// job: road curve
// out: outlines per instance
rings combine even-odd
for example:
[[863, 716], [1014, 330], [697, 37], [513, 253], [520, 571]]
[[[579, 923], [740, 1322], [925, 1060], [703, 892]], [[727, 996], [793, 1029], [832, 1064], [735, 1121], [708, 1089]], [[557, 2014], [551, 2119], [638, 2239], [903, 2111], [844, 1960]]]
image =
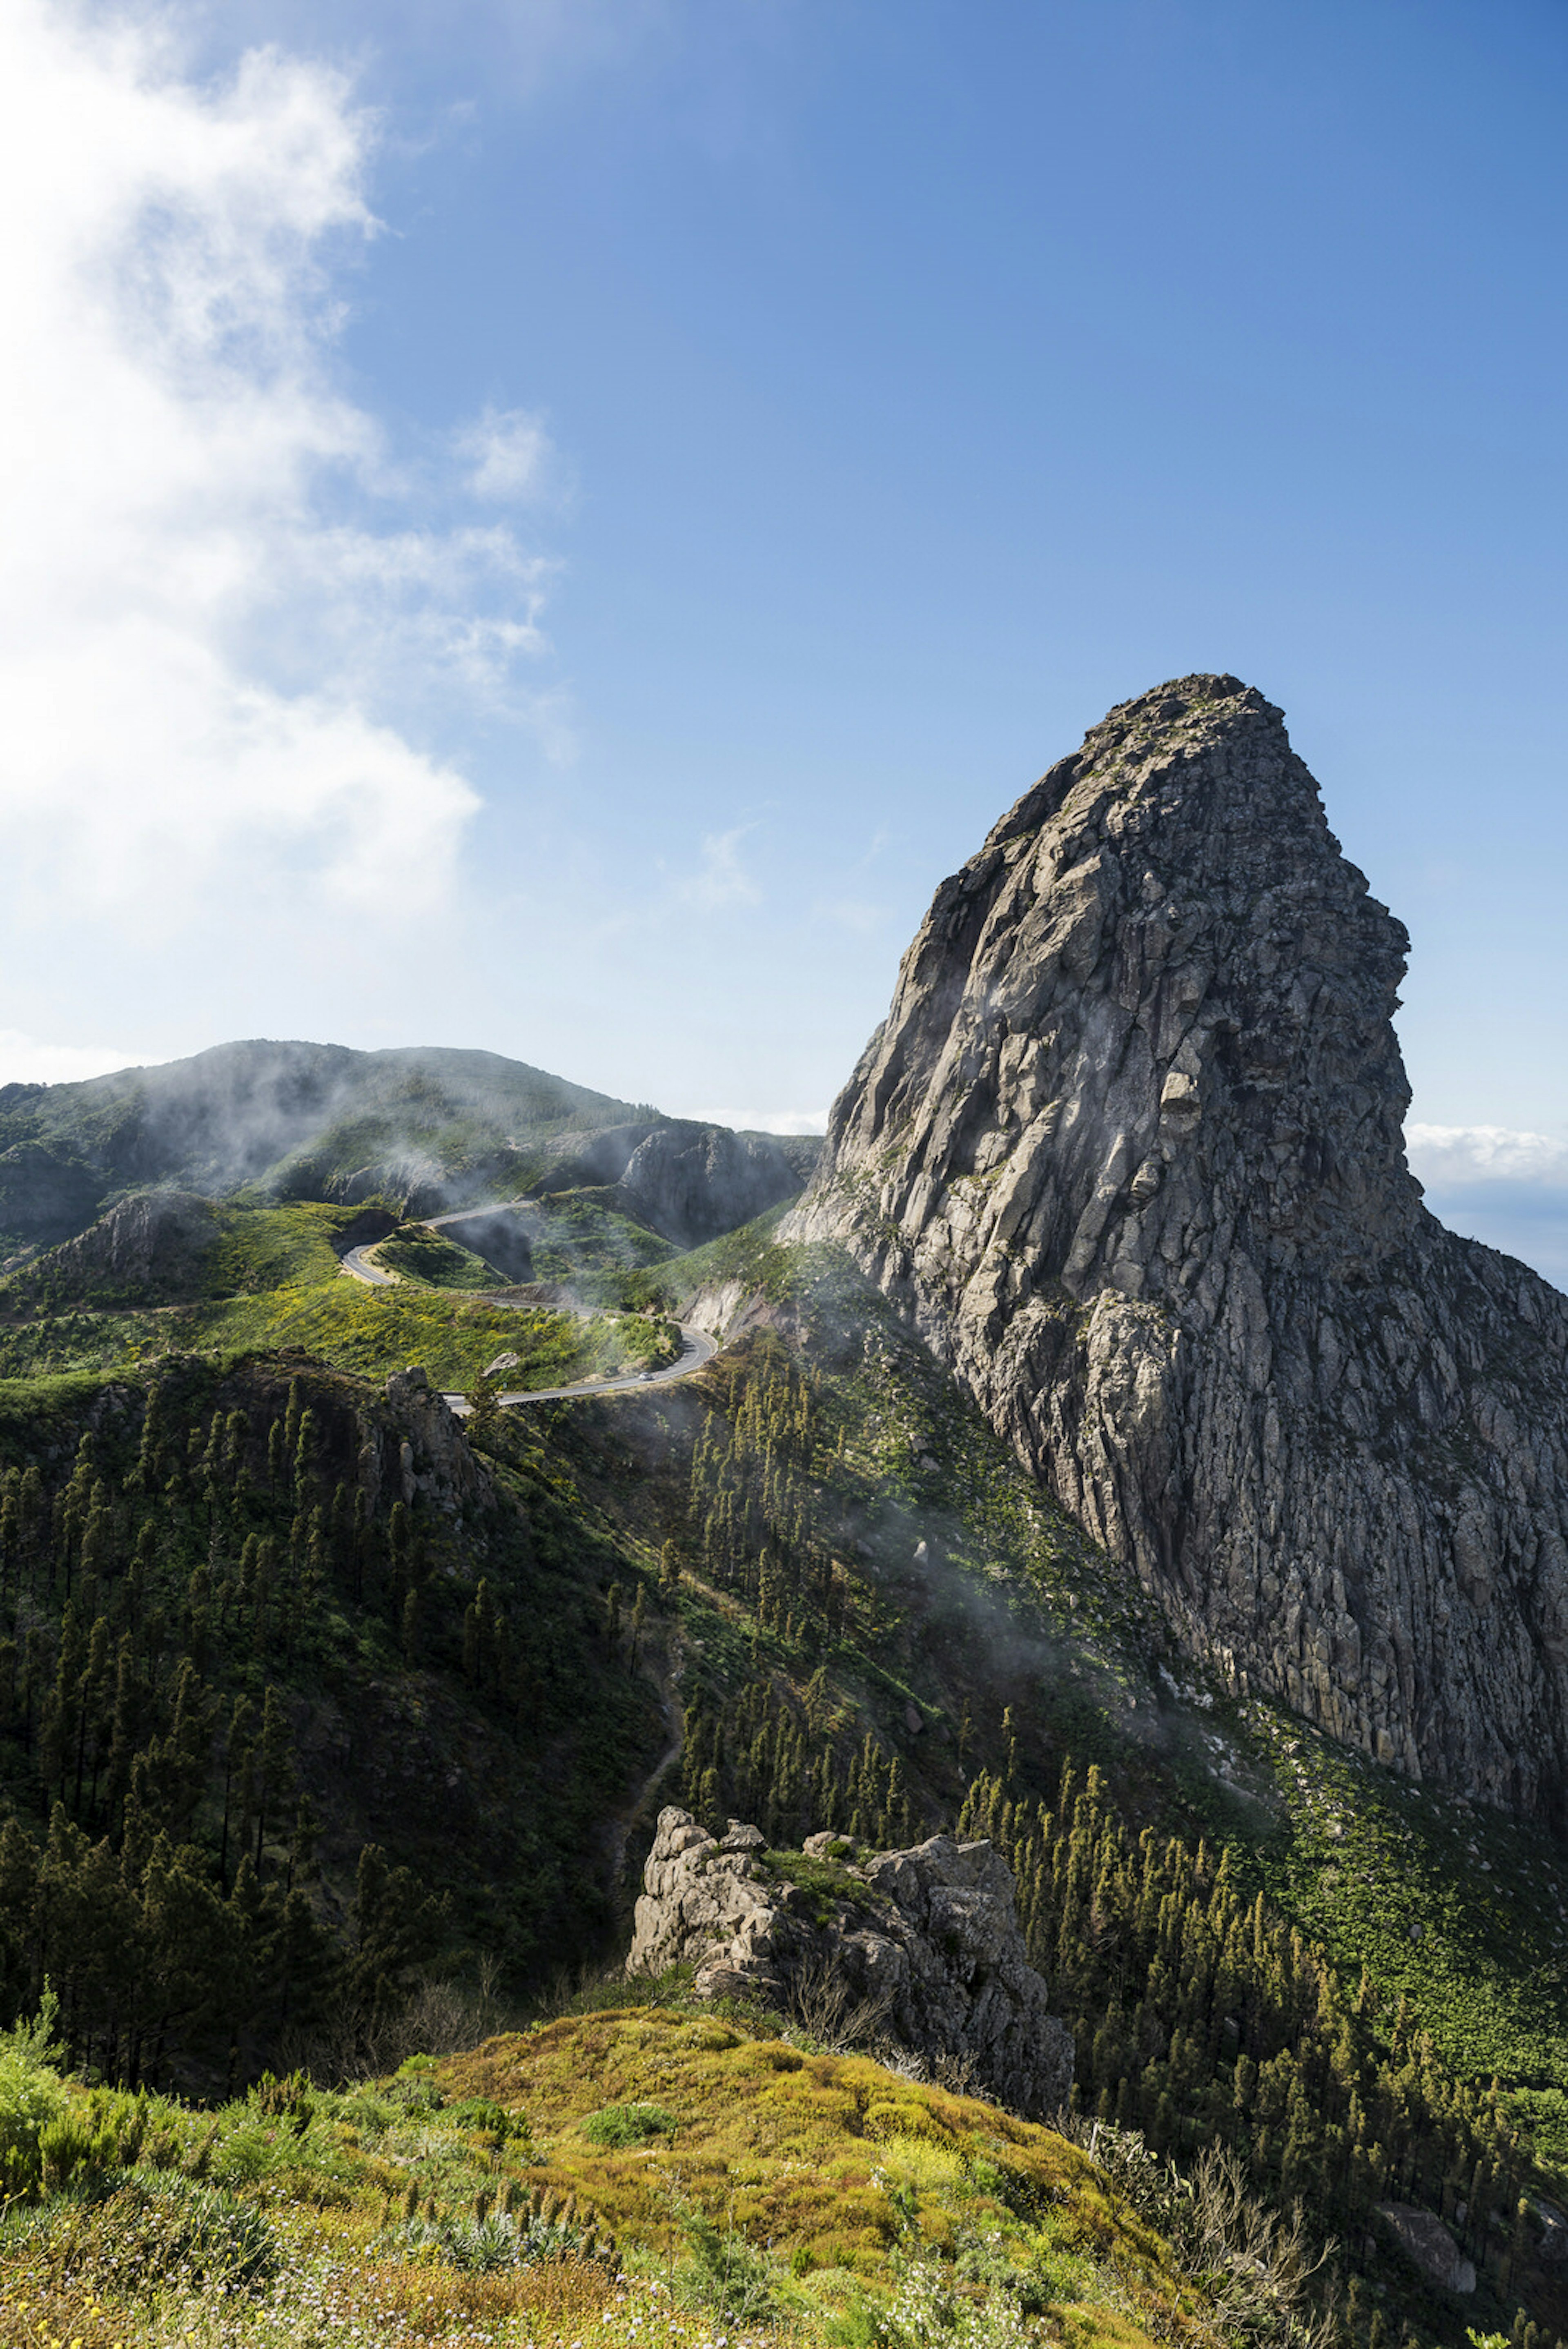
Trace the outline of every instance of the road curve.
[[379, 1244], [372, 1241], [348, 1250], [340, 1260], [341, 1269], [367, 1285], [375, 1286], [396, 1286], [395, 1276], [369, 1262], [367, 1249]]
[[[654, 1371], [639, 1371], [606, 1378], [587, 1379], [570, 1385], [548, 1390], [504, 1392], [495, 1399], [501, 1407], [511, 1408], [553, 1400], [583, 1399], [620, 1392], [641, 1391], [682, 1380], [704, 1366], [717, 1351], [717, 1340], [691, 1325], [677, 1324], [682, 1341], [682, 1350], [674, 1362]], [[445, 1399], [458, 1415], [467, 1415], [472, 1407], [465, 1395], [448, 1393]]]
[[[678, 1324], [682, 1349], [674, 1362], [654, 1371], [639, 1371], [605, 1378], [590, 1379], [551, 1390], [504, 1392], [496, 1398], [501, 1407], [513, 1408], [545, 1401], [587, 1398], [614, 1392], [645, 1389], [682, 1380], [706, 1365], [717, 1350], [716, 1340], [692, 1325]], [[368, 1286], [396, 1286], [396, 1277], [368, 1260], [368, 1249], [379, 1244], [373, 1241], [348, 1250], [340, 1261], [341, 1269]], [[458, 1415], [467, 1415], [472, 1408], [465, 1395], [448, 1393], [445, 1399]], [[425, 1219], [430, 1228], [460, 1216]], [[483, 1208], [460, 1211], [462, 1216], [484, 1212]]]

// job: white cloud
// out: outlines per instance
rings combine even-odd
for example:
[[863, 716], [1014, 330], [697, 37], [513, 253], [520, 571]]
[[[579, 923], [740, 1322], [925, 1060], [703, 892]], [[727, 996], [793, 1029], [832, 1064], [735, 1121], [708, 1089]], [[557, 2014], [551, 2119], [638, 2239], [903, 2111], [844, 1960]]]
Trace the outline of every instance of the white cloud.
[[1488, 1125], [1453, 1127], [1415, 1123], [1407, 1127], [1406, 1141], [1411, 1169], [1425, 1185], [1455, 1185], [1489, 1182], [1568, 1184], [1568, 1143], [1539, 1133]]
[[222, 85], [185, 80], [161, 17], [101, 18], [42, 0], [5, 0], [0, 30], [0, 801], [11, 908], [21, 919], [164, 932], [221, 900], [237, 933], [318, 909], [404, 918], [441, 906], [477, 797], [462, 773], [411, 739], [407, 719], [431, 685], [455, 678], [472, 697], [516, 708], [513, 666], [542, 647], [538, 613], [547, 574], [504, 532], [382, 529], [365, 510], [401, 488], [374, 420], [332, 388], [333, 265], [376, 232], [364, 192], [374, 128], [335, 71], [263, 49]]
[[753, 826], [742, 825], [723, 833], [703, 835], [701, 844], [701, 862], [697, 872], [677, 882], [676, 893], [683, 902], [708, 912], [760, 902], [761, 891], [741, 861], [741, 844]]
[[456, 451], [471, 464], [466, 484], [475, 497], [502, 502], [535, 498], [545, 490], [555, 462], [555, 453], [541, 419], [524, 410], [498, 411], [488, 407], [478, 419], [456, 435]]
[[67, 1082], [103, 1074], [139, 1064], [139, 1055], [122, 1049], [107, 1046], [51, 1044], [10, 1029], [0, 1029], [0, 1085], [16, 1082], [48, 1083]]
[[1568, 1288], [1568, 1143], [1533, 1132], [1485, 1125], [1453, 1127], [1414, 1123], [1406, 1129], [1410, 1166], [1425, 1187], [1427, 1206], [1449, 1228], [1518, 1257], [1560, 1287]]
[[828, 1113], [826, 1109], [811, 1112], [744, 1110], [741, 1109], [701, 1109], [688, 1112], [694, 1120], [730, 1127], [739, 1131], [759, 1132], [786, 1136], [798, 1135], [815, 1136], [825, 1133]]

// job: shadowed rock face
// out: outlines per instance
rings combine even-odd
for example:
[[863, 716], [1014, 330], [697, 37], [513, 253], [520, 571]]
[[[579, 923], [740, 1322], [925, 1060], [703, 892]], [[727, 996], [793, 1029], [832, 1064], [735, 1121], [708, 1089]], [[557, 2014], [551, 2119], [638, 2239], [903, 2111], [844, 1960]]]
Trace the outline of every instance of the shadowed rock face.
[[903, 964], [892, 1009], [835, 1108], [818, 1176], [781, 1236], [840, 1240], [901, 1307], [1032, 1468], [1094, 1536], [1134, 1568], [1190, 1651], [1407, 1773], [1559, 1817], [1568, 1783], [1568, 1301], [1513, 1260], [1447, 1233], [1425, 1210], [1402, 1154], [1408, 1091], [1391, 1023], [1408, 938], [1341, 854], [1279, 711], [1231, 677], [1191, 677], [1119, 707], [1008, 813], [971, 864], [941, 887]]

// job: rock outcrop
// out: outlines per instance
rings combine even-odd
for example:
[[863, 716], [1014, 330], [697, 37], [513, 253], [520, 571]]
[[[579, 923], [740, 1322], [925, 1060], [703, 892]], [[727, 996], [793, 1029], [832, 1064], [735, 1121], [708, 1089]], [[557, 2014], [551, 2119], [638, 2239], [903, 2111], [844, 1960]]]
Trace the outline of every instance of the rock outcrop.
[[470, 1447], [462, 1423], [421, 1367], [412, 1366], [388, 1378], [383, 1390], [390, 1424], [366, 1423], [359, 1458], [359, 1477], [373, 1504], [383, 1495], [389, 1503], [400, 1498], [411, 1506], [418, 1498], [451, 1516], [467, 1506], [488, 1506], [495, 1497], [493, 1483]]
[[651, 1228], [682, 1247], [693, 1247], [741, 1226], [796, 1194], [802, 1185], [788, 1154], [768, 1135], [736, 1133], [727, 1128], [672, 1121], [659, 1126], [639, 1145], [619, 1178], [621, 1188]]
[[210, 1200], [183, 1191], [159, 1190], [124, 1198], [78, 1237], [55, 1248], [36, 1275], [65, 1283], [176, 1294], [194, 1287], [220, 1232], [217, 1213]]
[[1400, 2247], [1424, 2274], [1442, 2288], [1463, 2295], [1476, 2290], [1476, 2270], [1473, 2262], [1460, 2254], [1446, 2224], [1434, 2213], [1417, 2206], [1377, 2204], [1376, 2214], [1384, 2219]]
[[1072, 2036], [1049, 2011], [1045, 1982], [1029, 1964], [1015, 1910], [1012, 1872], [987, 1841], [961, 1844], [941, 1835], [910, 1849], [855, 1857], [854, 1843], [825, 1834], [808, 1838], [803, 1857], [817, 1864], [795, 1880], [768, 1861], [760, 1830], [736, 1822], [717, 1840], [682, 1809], [663, 1809], [646, 1868], [628, 1973], [656, 1973], [676, 1963], [694, 1961], [701, 1995], [754, 1994], [770, 2003], [819, 2013], [826, 2030], [858, 2013], [861, 2028], [895, 2041], [930, 2065], [960, 2064], [994, 2096], [1027, 2116], [1046, 2116], [1064, 2104], [1075, 2064]]
[[1391, 1022], [1408, 939], [1342, 854], [1278, 710], [1232, 677], [1184, 678], [1116, 709], [1001, 821], [973, 860], [941, 887], [903, 964], [892, 1009], [834, 1110], [820, 1171], [782, 1236], [840, 1241], [903, 1310], [1059, 1501], [1157, 1597], [1183, 1643], [1240, 1687], [1272, 1692], [1329, 1733], [1409, 1773], [1540, 1815], [1563, 1816], [1568, 1780], [1568, 1301], [1517, 1262], [1446, 1232], [1424, 1208], [1401, 1143], [1408, 1092]]

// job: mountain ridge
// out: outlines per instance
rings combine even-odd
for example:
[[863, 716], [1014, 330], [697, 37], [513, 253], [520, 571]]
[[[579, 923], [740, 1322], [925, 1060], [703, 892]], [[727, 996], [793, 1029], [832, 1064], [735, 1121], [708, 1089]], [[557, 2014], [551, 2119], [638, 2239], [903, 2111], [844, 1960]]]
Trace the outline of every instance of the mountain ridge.
[[60, 1084], [0, 1087], [0, 1252], [10, 1256], [73, 1238], [125, 1194], [167, 1185], [219, 1198], [251, 1190], [265, 1197], [350, 1204], [377, 1195], [420, 1217], [530, 1190], [628, 1185], [623, 1207], [684, 1247], [741, 1223], [797, 1190], [806, 1171], [800, 1150], [764, 1134], [742, 1134], [610, 1097], [497, 1053], [441, 1047], [399, 1047], [372, 1051], [295, 1040], [244, 1040], [214, 1046], [185, 1059]]

